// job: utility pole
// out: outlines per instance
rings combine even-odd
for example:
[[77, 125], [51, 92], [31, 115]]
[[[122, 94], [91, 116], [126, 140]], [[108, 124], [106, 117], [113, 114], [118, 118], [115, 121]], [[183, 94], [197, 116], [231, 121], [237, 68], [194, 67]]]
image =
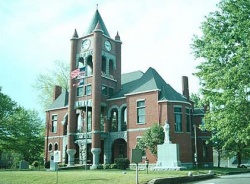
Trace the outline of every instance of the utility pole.
[[198, 167], [198, 163], [197, 156], [198, 158], [197, 151], [197, 136], [196, 127], [197, 129], [196, 125], [193, 125], [194, 129], [195, 143], [195, 149], [194, 158], [196, 166], [196, 170]]

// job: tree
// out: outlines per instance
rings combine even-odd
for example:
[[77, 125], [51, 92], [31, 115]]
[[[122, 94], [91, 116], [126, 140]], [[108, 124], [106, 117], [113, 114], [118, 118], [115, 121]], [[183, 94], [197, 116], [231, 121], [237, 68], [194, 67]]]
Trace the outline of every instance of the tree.
[[23, 159], [28, 161], [32, 161], [32, 162], [38, 159], [43, 151], [44, 145], [44, 136], [43, 132], [44, 128], [42, 124], [42, 120], [39, 117], [38, 112], [37, 112], [33, 110], [26, 110], [23, 108], [19, 108], [17, 112], [12, 116], [9, 119], [9, 131], [8, 136], [12, 137], [14, 142], [13, 142], [11, 147], [9, 148], [17, 153], [20, 153], [23, 157]]
[[195, 58], [203, 58], [203, 62], [197, 66], [198, 71], [195, 75], [200, 79], [201, 87], [201, 91], [204, 98], [205, 104], [211, 104], [205, 116], [206, 129], [217, 132], [217, 135], [220, 140], [224, 140], [223, 148], [237, 155], [238, 161], [238, 165], [240, 165], [242, 155], [247, 146], [250, 142], [250, 78], [250, 29], [249, 31], [250, 21], [249, 17], [250, 13], [250, 1], [240, 0], [223, 0], [218, 6], [219, 10], [211, 13], [207, 16], [202, 24], [201, 28], [203, 35], [199, 37], [198, 36], [194, 36], [192, 47]]
[[211, 137], [210, 142], [212, 143], [214, 151], [217, 152], [218, 156], [217, 160], [218, 160], [217, 166], [218, 168], [220, 167], [220, 163], [223, 151], [224, 151], [223, 146], [225, 141], [220, 138], [222, 137], [216, 134], [218, 133], [214, 131], [212, 135], [212, 139]]
[[203, 103], [202, 98], [201, 98], [199, 93], [191, 93], [190, 98], [194, 103], [194, 108], [204, 108], [204, 107]]
[[8, 144], [6, 144], [6, 140], [7, 140], [11, 139], [7, 136], [6, 135], [6, 128], [8, 125], [8, 120], [9, 116], [13, 115], [16, 111], [17, 110], [17, 106], [15, 102], [11, 100], [11, 98], [7, 95], [1, 92], [1, 86], [0, 89], [0, 155], [1, 157], [1, 152], [4, 148], [8, 147]]
[[150, 127], [150, 128], [145, 131], [142, 137], [139, 142], [139, 145], [138, 145], [140, 149], [145, 150], [146, 148], [149, 149], [152, 154], [157, 157], [157, 145], [162, 144], [163, 144], [164, 140], [164, 132], [163, 128], [159, 125], [155, 123]]
[[22, 107], [19, 106], [6, 95], [0, 91], [0, 112], [1, 110], [0, 119], [0, 150], [6, 152], [16, 153], [21, 155], [23, 159], [29, 161], [33, 161], [39, 159], [43, 151], [44, 141], [43, 130], [44, 128], [37, 112], [33, 110], [26, 110]]
[[62, 89], [67, 90], [69, 89], [69, 65], [61, 61], [55, 61], [54, 64], [54, 68], [46, 73], [42, 74], [39, 74], [37, 77], [36, 83], [32, 86], [38, 93], [38, 97], [39, 101], [42, 105], [43, 110], [46, 110], [51, 105], [53, 98], [54, 86], [58, 85], [62, 87]]

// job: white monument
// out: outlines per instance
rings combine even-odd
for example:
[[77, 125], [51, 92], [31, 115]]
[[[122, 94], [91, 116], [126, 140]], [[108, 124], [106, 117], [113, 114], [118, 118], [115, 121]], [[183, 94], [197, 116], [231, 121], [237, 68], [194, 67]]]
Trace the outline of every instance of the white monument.
[[165, 135], [164, 142], [162, 145], [158, 145], [157, 148], [158, 149], [157, 156], [158, 162], [157, 160], [156, 166], [152, 169], [157, 170], [180, 170], [181, 168], [181, 163], [179, 159], [179, 145], [177, 144], [172, 144], [172, 141], [171, 143], [169, 134], [170, 130], [170, 127], [167, 121], [166, 122], [164, 126], [164, 131]]

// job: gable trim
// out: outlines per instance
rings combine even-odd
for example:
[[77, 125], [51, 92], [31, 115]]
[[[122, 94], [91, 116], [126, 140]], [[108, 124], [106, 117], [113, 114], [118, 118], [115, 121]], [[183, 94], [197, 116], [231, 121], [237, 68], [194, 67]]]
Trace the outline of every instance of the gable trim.
[[159, 102], [164, 102], [177, 103], [183, 103], [191, 105], [191, 104], [192, 103], [183, 101], [173, 100], [161, 100], [157, 102], [161, 103]]
[[151, 90], [139, 92], [131, 93], [124, 94], [124, 96], [128, 96], [135, 95], [139, 94], [152, 92], [159, 91], [161, 90], [159, 89], [153, 89]]

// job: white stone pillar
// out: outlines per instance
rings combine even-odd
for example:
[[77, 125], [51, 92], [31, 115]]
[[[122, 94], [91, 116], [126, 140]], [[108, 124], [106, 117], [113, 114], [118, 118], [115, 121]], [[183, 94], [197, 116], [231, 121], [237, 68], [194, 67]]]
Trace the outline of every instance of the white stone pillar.
[[67, 149], [68, 159], [68, 166], [70, 166], [74, 165], [74, 156], [76, 152], [76, 150], [74, 149]]
[[99, 164], [99, 158], [101, 150], [100, 148], [92, 148], [91, 151], [93, 155], [93, 164], [90, 169], [97, 169], [97, 167]]

